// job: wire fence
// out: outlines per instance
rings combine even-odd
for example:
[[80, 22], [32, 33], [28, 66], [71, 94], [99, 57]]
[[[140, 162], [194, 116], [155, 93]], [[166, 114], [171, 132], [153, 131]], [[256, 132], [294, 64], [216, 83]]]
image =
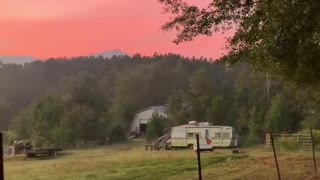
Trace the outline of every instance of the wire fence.
[[[272, 133], [275, 144], [279, 145], [286, 146], [289, 148], [295, 148], [299, 150], [312, 150], [312, 138], [310, 134], [311, 133], [296, 133], [294, 134], [273, 134]], [[315, 147], [317, 147], [320, 143], [320, 135], [318, 132], [317, 134], [313, 134], [313, 142]], [[265, 142], [265, 144], [267, 148], [271, 148], [271, 137], [270, 133], [266, 133]]]

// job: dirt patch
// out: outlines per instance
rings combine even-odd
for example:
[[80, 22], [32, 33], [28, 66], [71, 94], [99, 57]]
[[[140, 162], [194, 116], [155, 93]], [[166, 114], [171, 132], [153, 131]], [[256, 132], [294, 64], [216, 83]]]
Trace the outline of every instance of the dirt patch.
[[267, 166], [274, 165], [275, 164], [274, 159], [271, 157], [262, 157], [264, 158], [259, 158], [255, 160], [257, 163], [264, 165], [269, 165]]
[[[314, 177], [313, 164], [313, 162], [311, 158], [304, 156], [296, 156], [294, 157], [279, 157], [278, 161], [281, 175], [282, 179], [295, 180], [305, 179], [308, 180], [313, 180], [318, 179]], [[276, 178], [277, 175], [276, 170], [276, 166], [275, 161], [273, 157], [261, 157], [263, 158], [258, 158], [254, 160], [257, 166], [266, 166], [267, 168], [260, 172], [259, 178], [260, 177], [266, 177], [267, 179], [268, 174], [274, 178]], [[247, 178], [252, 176], [257, 177], [254, 175], [249, 175]], [[273, 178], [268, 177], [271, 179]]]

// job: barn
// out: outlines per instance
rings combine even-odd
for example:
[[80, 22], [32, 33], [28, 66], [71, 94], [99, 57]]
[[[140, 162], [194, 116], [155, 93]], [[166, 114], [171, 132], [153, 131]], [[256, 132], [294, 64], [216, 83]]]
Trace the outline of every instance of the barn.
[[167, 118], [167, 107], [165, 106], [152, 106], [141, 110], [136, 113], [132, 121], [130, 129], [130, 134], [143, 135], [146, 133], [147, 124], [150, 120], [153, 114], [154, 113], [158, 113], [159, 115], [164, 117]]

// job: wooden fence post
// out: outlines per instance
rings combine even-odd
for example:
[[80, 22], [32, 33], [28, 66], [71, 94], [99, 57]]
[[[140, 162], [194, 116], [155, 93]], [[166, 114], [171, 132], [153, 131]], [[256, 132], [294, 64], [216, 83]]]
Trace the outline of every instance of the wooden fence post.
[[201, 165], [200, 150], [199, 135], [200, 134], [196, 134], [196, 138], [197, 148], [197, 156], [198, 166], [198, 170], [199, 180], [202, 180]]
[[271, 144], [270, 139], [271, 141], [270, 137], [270, 133], [266, 133], [266, 139], [265, 140], [266, 144], [266, 148], [270, 148]]
[[278, 163], [277, 156], [275, 149], [273, 136], [271, 132], [270, 135], [271, 141], [274, 157], [275, 161], [278, 175], [278, 180], [281, 180], [281, 177]]

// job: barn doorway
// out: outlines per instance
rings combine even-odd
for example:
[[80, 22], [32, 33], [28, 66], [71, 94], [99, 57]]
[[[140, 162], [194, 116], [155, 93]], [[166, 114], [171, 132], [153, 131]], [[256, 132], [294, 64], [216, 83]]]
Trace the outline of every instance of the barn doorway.
[[146, 133], [147, 124], [140, 124], [140, 128], [139, 126], [140, 130], [140, 134], [141, 134], [145, 135]]

